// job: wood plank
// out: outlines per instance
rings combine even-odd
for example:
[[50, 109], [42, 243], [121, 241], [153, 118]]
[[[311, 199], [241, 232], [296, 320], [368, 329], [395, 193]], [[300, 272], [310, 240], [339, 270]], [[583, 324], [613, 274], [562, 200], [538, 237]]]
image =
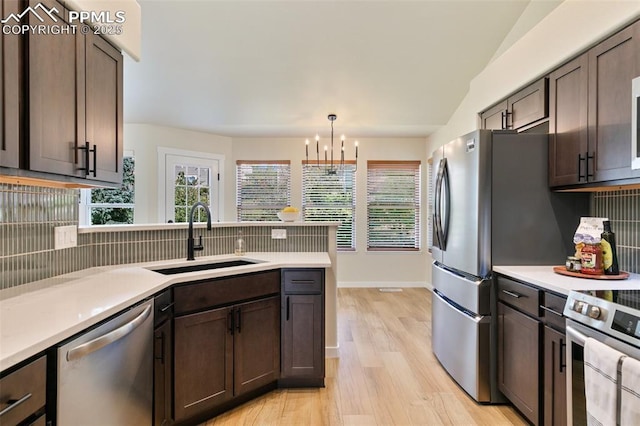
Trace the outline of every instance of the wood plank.
[[338, 293], [338, 312], [339, 358], [326, 359], [326, 387], [319, 389], [287, 389], [277, 390], [208, 421], [203, 426], [240, 425], [423, 425], [525, 425], [526, 423], [513, 408], [507, 405], [482, 405], [475, 402], [455, 383], [438, 362], [431, 350], [431, 294], [427, 289], [414, 288], [392, 293], [382, 293], [375, 289], [355, 289], [339, 288]]

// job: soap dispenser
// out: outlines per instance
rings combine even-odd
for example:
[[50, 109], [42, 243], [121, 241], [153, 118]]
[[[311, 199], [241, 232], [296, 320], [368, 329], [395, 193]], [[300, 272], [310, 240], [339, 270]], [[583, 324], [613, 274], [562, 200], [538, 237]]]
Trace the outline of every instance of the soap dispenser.
[[245, 242], [243, 238], [243, 235], [242, 230], [238, 230], [237, 237], [235, 242], [234, 251], [235, 255], [240, 256], [246, 255], [245, 254]]

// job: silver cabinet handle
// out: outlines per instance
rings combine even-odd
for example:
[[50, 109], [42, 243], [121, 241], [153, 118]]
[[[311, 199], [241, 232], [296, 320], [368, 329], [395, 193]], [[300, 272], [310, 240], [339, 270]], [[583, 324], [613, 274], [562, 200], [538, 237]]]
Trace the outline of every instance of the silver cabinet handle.
[[512, 297], [516, 298], [520, 298], [521, 296], [520, 294], [507, 290], [503, 289], [502, 292]]
[[32, 393], [29, 393], [17, 400], [10, 400], [6, 402], [10, 404], [11, 405], [9, 405], [1, 411], [0, 412], [0, 417], [6, 414], [20, 405], [32, 397]]
[[566, 332], [567, 338], [575, 342], [580, 346], [584, 346], [586, 342], [587, 336], [586, 336], [577, 330], [570, 326], [566, 326]]
[[555, 316], [563, 317], [563, 314], [556, 311], [543, 305], [538, 306], [545, 311], [557, 315]]
[[124, 337], [129, 334], [145, 321], [149, 316], [151, 312], [151, 305], [148, 305], [141, 314], [129, 322], [114, 330], [81, 345], [69, 350], [66, 355], [67, 361], [71, 361], [79, 359], [108, 345]]

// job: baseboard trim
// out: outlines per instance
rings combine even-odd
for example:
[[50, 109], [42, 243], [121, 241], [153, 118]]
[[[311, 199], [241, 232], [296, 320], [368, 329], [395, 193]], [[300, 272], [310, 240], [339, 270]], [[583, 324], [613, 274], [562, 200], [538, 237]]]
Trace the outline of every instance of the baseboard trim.
[[325, 347], [325, 357], [328, 358], [339, 358], [339, 345], [334, 347], [328, 347], [330, 346]]
[[431, 284], [426, 282], [375, 282], [368, 281], [364, 282], [338, 282], [337, 285], [338, 288], [426, 288], [432, 290], [433, 288]]

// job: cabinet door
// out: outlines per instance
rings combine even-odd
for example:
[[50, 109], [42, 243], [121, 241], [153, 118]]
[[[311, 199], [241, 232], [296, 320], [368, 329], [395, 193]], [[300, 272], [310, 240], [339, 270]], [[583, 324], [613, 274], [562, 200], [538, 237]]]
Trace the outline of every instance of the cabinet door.
[[631, 166], [631, 80], [640, 75], [640, 22], [637, 22], [591, 49], [589, 53], [589, 155], [589, 171], [594, 174], [592, 181], [605, 181], [633, 177]]
[[506, 100], [481, 113], [482, 129], [495, 130], [507, 129], [507, 102]]
[[584, 54], [561, 67], [550, 74], [549, 83], [549, 186], [567, 185], [586, 182], [587, 169], [586, 158], [588, 138], [587, 116], [588, 94], [588, 56]]
[[280, 337], [279, 333], [280, 317], [280, 297], [279, 296], [234, 306], [235, 323], [234, 340], [234, 394], [239, 395], [276, 381], [279, 377], [280, 365]]
[[174, 323], [174, 415], [177, 422], [196, 416], [232, 398], [233, 394], [233, 337], [230, 332], [232, 310], [227, 307], [175, 318]]
[[548, 89], [548, 80], [544, 78], [531, 85], [511, 96], [507, 99], [508, 121], [508, 128], [516, 130], [542, 119], [548, 117], [548, 105], [547, 101]]
[[282, 346], [282, 378], [324, 378], [324, 338], [323, 295], [284, 295], [284, 304], [282, 337], [283, 341]]
[[[19, 129], [20, 83], [20, 39], [18, 35], [1, 33], [0, 38], [0, 161], [0, 166], [18, 168], [19, 164]], [[21, 13], [18, 0], [3, 0], [0, 4], [0, 16], [5, 17], [12, 13]]]
[[172, 377], [172, 341], [173, 337], [172, 322], [169, 320], [162, 325], [156, 328], [154, 332], [154, 410], [153, 425], [160, 426], [168, 425], [172, 423], [172, 416], [171, 414], [173, 389], [171, 377]]
[[567, 418], [566, 381], [565, 335], [549, 327], [545, 326], [544, 333], [544, 424], [556, 426], [566, 425]]
[[499, 302], [498, 307], [498, 383], [500, 391], [515, 405], [525, 417], [535, 425], [540, 424], [540, 403], [541, 399], [539, 357], [541, 323], [525, 315]]
[[87, 177], [91, 179], [118, 183], [122, 182], [123, 130], [123, 58], [120, 52], [99, 36], [88, 34], [86, 40], [86, 140], [92, 149], [90, 162], [92, 171]]
[[[84, 177], [84, 173], [80, 168], [84, 167], [84, 156], [75, 148], [84, 143], [84, 118], [78, 115], [84, 111], [84, 36], [77, 34], [28, 34], [29, 119], [29, 169], [71, 176]], [[54, 0], [30, 0], [28, 5], [34, 8], [40, 4], [50, 10], [54, 7], [59, 13], [55, 16], [59, 24], [65, 25], [63, 5]], [[29, 14], [30, 25], [40, 24], [33, 14]], [[45, 16], [45, 24], [49, 23], [49, 18]]]

